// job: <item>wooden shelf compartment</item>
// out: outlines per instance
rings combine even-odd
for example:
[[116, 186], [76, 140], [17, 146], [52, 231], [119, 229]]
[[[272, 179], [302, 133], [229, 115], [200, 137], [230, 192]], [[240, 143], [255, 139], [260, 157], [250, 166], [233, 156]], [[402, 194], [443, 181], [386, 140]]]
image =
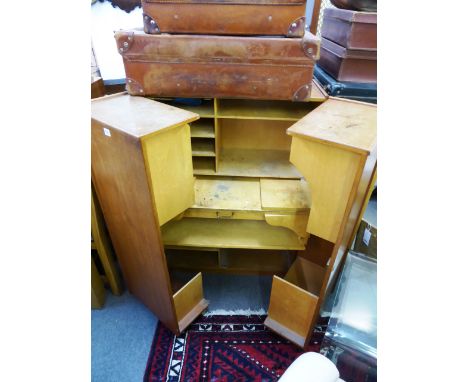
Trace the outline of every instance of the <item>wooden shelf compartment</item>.
[[215, 144], [214, 139], [198, 138], [192, 138], [191, 142], [192, 148], [192, 156], [210, 157], [214, 157], [216, 156], [215, 151]]
[[215, 175], [215, 158], [213, 157], [193, 157], [192, 162], [193, 160], [193, 171], [194, 175]]
[[193, 250], [182, 249], [178, 248], [164, 248], [169, 269], [178, 270], [213, 271], [219, 269], [218, 255], [218, 249], [209, 249], [205, 248]]
[[302, 176], [296, 168], [289, 161], [289, 152], [281, 150], [266, 150], [244, 149], [221, 149], [217, 174], [225, 176], [260, 177], [295, 179], [300, 179]]
[[259, 179], [261, 192], [261, 196], [262, 210], [269, 211], [305, 211], [310, 210], [311, 202], [311, 192], [307, 181], [303, 179], [296, 180], [282, 179], [267, 179]]
[[310, 329], [315, 312], [317, 308], [318, 299], [325, 275], [326, 269], [312, 262], [301, 257], [297, 257], [295, 261], [284, 278], [274, 276], [272, 286], [268, 316], [265, 322], [266, 326], [300, 346], [304, 347], [307, 336]]
[[239, 273], [250, 274], [277, 274], [281, 275], [285, 274], [290, 265], [291, 259], [294, 259], [295, 251], [265, 250], [237, 249], [220, 249], [219, 254], [219, 261], [221, 270]]
[[279, 101], [253, 100], [229, 99], [219, 99], [218, 103], [217, 118], [249, 119], [278, 120], [289, 121], [297, 121], [307, 114], [320, 104], [320, 102], [301, 102]]
[[284, 121], [252, 120], [223, 119], [218, 121], [218, 126], [220, 138], [220, 148], [217, 173], [224, 176], [264, 177], [277, 178], [300, 178], [301, 176], [297, 169], [289, 162], [289, 156], [292, 138], [286, 132], [292, 122]]
[[304, 242], [297, 234], [287, 228], [272, 226], [264, 221], [250, 220], [243, 220], [191, 218], [183, 218], [180, 220], [174, 220], [163, 225], [161, 229], [164, 245], [169, 246], [187, 247], [220, 248], [272, 249], [293, 250], [301, 250], [305, 249]]
[[187, 249], [165, 248], [166, 257], [168, 262], [168, 266], [172, 272], [176, 272], [199, 271], [211, 273], [222, 273], [227, 274], [231, 273], [242, 274], [272, 275], [275, 274], [284, 275], [288, 269], [295, 257], [296, 251], [267, 250], [231, 249], [207, 249], [197, 250]]
[[192, 208], [197, 208], [217, 210], [261, 211], [260, 183], [259, 179], [255, 178], [225, 177], [202, 177], [195, 178], [194, 188], [195, 194], [195, 202]]
[[174, 280], [174, 275], [171, 275], [171, 282], [174, 293], [173, 298], [176, 315], [178, 322], [179, 331], [181, 332], [199, 315], [208, 307], [208, 302], [204, 299], [202, 281], [202, 275], [200, 272], [192, 278], [185, 285], [181, 286], [181, 280]]
[[310, 209], [310, 192], [307, 182], [303, 179], [277, 179], [234, 177], [214, 177], [198, 176], [195, 180], [194, 186], [195, 198], [195, 202], [192, 208], [235, 211], [261, 211], [265, 212], [288, 211], [306, 211]]
[[193, 205], [183, 213], [185, 218], [202, 218], [265, 221], [272, 226], [278, 226], [288, 228], [304, 239], [308, 236], [306, 228], [310, 210], [309, 192], [307, 184], [303, 179], [296, 180], [286, 179], [269, 179], [234, 177], [207, 177], [199, 176], [195, 179], [194, 186], [195, 200]]
[[191, 136], [193, 138], [215, 138], [214, 121], [213, 119], [207, 118], [202, 118], [196, 121], [195, 121], [190, 124]]
[[179, 102], [174, 99], [168, 98], [161, 98], [147, 97], [149, 98], [184, 110], [199, 114], [200, 118], [215, 118], [214, 103], [214, 99], [188, 99], [187, 102], [181, 101]]

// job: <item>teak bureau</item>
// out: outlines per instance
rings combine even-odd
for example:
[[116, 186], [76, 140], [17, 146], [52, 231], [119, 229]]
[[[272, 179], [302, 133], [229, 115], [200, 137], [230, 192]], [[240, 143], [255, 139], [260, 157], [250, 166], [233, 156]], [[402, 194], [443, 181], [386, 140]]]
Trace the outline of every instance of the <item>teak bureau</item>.
[[[210, 268], [210, 253], [219, 256], [219, 267], [232, 265], [232, 269], [242, 268], [241, 259], [258, 257], [257, 268], [274, 273], [268, 316], [264, 324], [301, 347], [308, 343], [322, 301], [343, 255], [351, 243], [376, 175], [376, 106], [366, 103], [317, 96], [314, 102], [297, 104], [290, 102], [243, 102], [239, 100], [207, 100], [193, 112], [156, 101], [123, 93], [92, 100], [92, 177], [124, 276], [130, 291], [151, 309], [163, 323], [175, 333], [183, 331], [209, 304], [203, 297], [201, 272], [184, 285], [171, 276], [166, 255], [172, 251], [202, 270]], [[272, 268], [269, 260], [274, 258], [276, 251], [293, 251], [296, 257], [286, 273]]]

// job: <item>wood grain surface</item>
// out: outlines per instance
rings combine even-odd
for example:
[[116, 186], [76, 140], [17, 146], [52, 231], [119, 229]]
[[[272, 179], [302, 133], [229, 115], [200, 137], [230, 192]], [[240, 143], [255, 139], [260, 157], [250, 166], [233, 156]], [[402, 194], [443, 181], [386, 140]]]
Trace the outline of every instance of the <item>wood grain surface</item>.
[[[176, 334], [179, 330], [173, 302], [169, 276], [157, 219], [152, 207], [152, 201], [145, 169], [141, 145], [139, 139], [111, 126], [92, 120], [92, 177], [117, 256], [130, 292], [142, 301], [158, 318], [162, 322]], [[103, 132], [104, 127], [110, 131], [110, 137]]]

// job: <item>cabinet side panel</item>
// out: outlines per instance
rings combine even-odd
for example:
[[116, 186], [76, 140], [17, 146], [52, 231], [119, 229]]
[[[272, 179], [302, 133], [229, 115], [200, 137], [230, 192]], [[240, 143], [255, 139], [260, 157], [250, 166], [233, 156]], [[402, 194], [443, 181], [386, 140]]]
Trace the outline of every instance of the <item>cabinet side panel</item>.
[[159, 222], [162, 225], [176, 216], [183, 212], [194, 204], [194, 183], [190, 134], [190, 126], [186, 124], [168, 130], [156, 135], [145, 138], [142, 142], [147, 169], [149, 169], [148, 174], [151, 181], [151, 187]]
[[[334, 281], [342, 264], [348, 249], [349, 249], [363, 213], [367, 205], [368, 200], [370, 196], [370, 188], [374, 185], [376, 170], [376, 152], [374, 151], [367, 158], [362, 157], [359, 167], [360, 171], [356, 174], [356, 183], [355, 187], [350, 195], [346, 214], [339, 240], [335, 245], [327, 269], [322, 287], [320, 292], [318, 305], [320, 306], [325, 298], [330, 286], [334, 285]], [[319, 310], [317, 310], [314, 315], [313, 324], [317, 319]], [[306, 339], [310, 339], [313, 330], [312, 326]]]
[[[92, 175], [97, 194], [124, 277], [130, 292], [142, 301], [158, 318], [162, 322], [174, 332], [179, 332], [172, 297], [172, 292], [158, 223], [153, 213], [152, 202], [147, 181], [140, 140], [92, 120]], [[104, 128], [108, 129], [107, 136], [104, 132]]]
[[344, 260], [344, 256], [351, 247], [353, 240], [358, 228], [372, 192], [375, 183], [377, 167], [376, 158], [376, 153], [372, 153], [367, 159], [363, 171], [356, 194], [344, 231], [343, 237], [338, 250], [328, 282], [327, 288], [333, 284], [337, 275], [337, 271]]

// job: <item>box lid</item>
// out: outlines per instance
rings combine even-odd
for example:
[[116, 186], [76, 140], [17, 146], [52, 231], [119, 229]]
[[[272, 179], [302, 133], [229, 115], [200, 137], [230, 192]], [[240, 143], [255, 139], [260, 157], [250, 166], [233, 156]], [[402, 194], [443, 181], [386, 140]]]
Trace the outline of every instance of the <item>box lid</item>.
[[151, 134], [159, 132], [166, 129], [188, 123], [198, 119], [199, 115], [193, 112], [187, 111], [142, 97], [129, 95], [125, 92], [95, 99], [91, 101], [91, 118], [104, 124], [138, 138]]
[[344, 148], [351, 151], [368, 154], [376, 149], [377, 118], [377, 109], [376, 105], [352, 100], [331, 97], [293, 125], [287, 131], [288, 135], [299, 136], [312, 140]]
[[334, 18], [338, 19], [352, 23], [360, 23], [377, 24], [377, 12], [363, 12], [344, 9], [332, 8], [325, 8], [323, 15], [324, 19], [330, 18]]
[[358, 59], [377, 60], [377, 50], [368, 50], [348, 49], [334, 42], [322, 37], [321, 43], [322, 49], [330, 52], [341, 58], [353, 58]]

